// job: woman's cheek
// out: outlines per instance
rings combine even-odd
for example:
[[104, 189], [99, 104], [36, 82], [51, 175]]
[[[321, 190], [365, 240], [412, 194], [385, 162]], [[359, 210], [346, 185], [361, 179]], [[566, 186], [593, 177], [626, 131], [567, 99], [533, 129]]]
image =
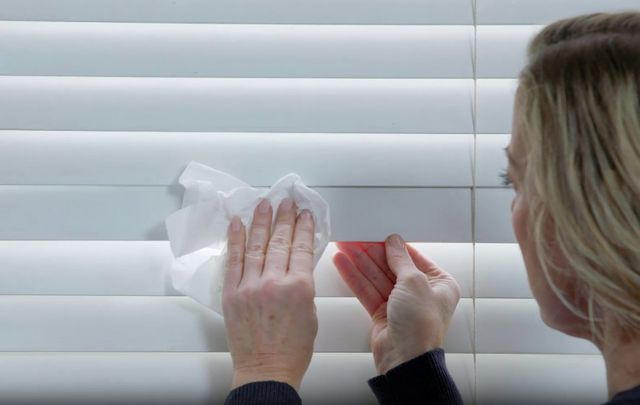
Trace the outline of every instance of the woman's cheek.
[[520, 245], [521, 249], [524, 248], [526, 233], [525, 229], [526, 225], [526, 216], [525, 207], [522, 206], [521, 201], [519, 194], [515, 192], [511, 202], [512, 223], [514, 232], [516, 239]]
[[516, 193], [511, 203], [512, 215], [512, 223], [515, 236], [520, 248], [524, 263], [530, 288], [533, 296], [538, 303], [543, 313], [543, 319], [545, 310], [549, 303], [549, 293], [551, 292], [537, 260], [537, 256], [535, 253], [535, 247], [528, 231], [527, 217], [528, 213], [528, 207], [525, 200]]
[[[540, 309], [540, 314], [543, 321], [548, 326], [572, 336], [581, 337], [587, 337], [585, 322], [576, 316], [568, 309], [564, 305], [556, 295], [547, 281], [537, 257], [536, 250], [528, 224], [528, 205], [525, 198], [516, 194], [511, 204], [513, 226], [514, 232], [520, 248], [525, 266], [530, 288], [533, 296], [536, 300]], [[557, 285], [571, 296], [576, 286], [570, 281], [553, 277]]]

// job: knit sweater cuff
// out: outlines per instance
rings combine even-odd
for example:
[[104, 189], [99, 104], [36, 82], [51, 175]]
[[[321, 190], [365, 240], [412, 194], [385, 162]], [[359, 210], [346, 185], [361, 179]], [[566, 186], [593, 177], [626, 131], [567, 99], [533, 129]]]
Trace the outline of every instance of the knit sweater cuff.
[[301, 405], [301, 399], [295, 389], [290, 385], [286, 383], [275, 381], [262, 381], [245, 384], [236, 388], [230, 392], [225, 401], [225, 405], [279, 405], [283, 404], [292, 405]]
[[446, 367], [444, 349], [434, 349], [395, 367], [385, 374], [373, 378], [368, 381], [369, 385], [381, 404], [394, 403], [410, 404], [417, 403], [452, 404], [462, 404], [462, 399]]

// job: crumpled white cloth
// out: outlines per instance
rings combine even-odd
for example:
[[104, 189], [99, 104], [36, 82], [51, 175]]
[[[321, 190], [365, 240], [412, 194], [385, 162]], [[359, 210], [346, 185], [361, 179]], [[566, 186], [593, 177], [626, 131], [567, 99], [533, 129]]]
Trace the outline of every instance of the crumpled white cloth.
[[179, 178], [179, 182], [184, 186], [185, 190], [181, 209], [168, 216], [165, 222], [172, 251], [175, 257], [170, 273], [174, 288], [205, 306], [222, 315], [222, 288], [226, 266], [227, 238], [227, 231], [231, 218], [238, 215], [249, 231], [255, 207], [264, 197], [272, 203], [275, 221], [276, 209], [284, 198], [289, 197], [295, 201], [299, 210], [307, 209], [311, 211], [315, 222], [314, 249], [314, 266], [316, 266], [330, 239], [330, 217], [328, 204], [317, 192], [304, 185], [299, 175], [291, 173], [281, 178], [268, 190], [253, 188], [248, 184], [226, 173], [192, 161]]

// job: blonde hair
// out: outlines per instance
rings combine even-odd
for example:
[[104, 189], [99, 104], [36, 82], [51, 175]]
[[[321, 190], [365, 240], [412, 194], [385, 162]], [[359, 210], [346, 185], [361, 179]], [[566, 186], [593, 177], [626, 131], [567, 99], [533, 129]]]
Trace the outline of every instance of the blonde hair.
[[[640, 330], [640, 12], [594, 14], [561, 20], [546, 27], [529, 44], [527, 65], [520, 73], [517, 100], [520, 115], [516, 124], [525, 147], [526, 157], [523, 187], [529, 206], [529, 223], [541, 267], [552, 288], [566, 306], [576, 314], [588, 320], [593, 335], [601, 340], [604, 332], [602, 318], [605, 313], [626, 336], [637, 336]], [[575, 278], [579, 287], [579, 296], [568, 297], [552, 280], [551, 272], [560, 272]], [[555, 250], [562, 254], [562, 264], [548, 253]]]

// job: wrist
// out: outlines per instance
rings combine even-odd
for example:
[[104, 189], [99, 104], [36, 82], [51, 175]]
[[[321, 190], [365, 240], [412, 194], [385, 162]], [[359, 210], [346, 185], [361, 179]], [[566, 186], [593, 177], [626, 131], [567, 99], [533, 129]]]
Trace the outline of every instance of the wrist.
[[425, 346], [411, 350], [406, 350], [390, 353], [382, 358], [376, 365], [378, 373], [382, 375], [387, 373], [388, 371], [425, 353], [441, 347], [441, 345], [428, 345], [430, 346]]
[[292, 376], [288, 373], [271, 370], [243, 370], [241, 371], [235, 370], [233, 374], [231, 389], [234, 389], [243, 385], [255, 382], [266, 381], [276, 381], [288, 384], [293, 387], [297, 392], [299, 390], [301, 379]]

